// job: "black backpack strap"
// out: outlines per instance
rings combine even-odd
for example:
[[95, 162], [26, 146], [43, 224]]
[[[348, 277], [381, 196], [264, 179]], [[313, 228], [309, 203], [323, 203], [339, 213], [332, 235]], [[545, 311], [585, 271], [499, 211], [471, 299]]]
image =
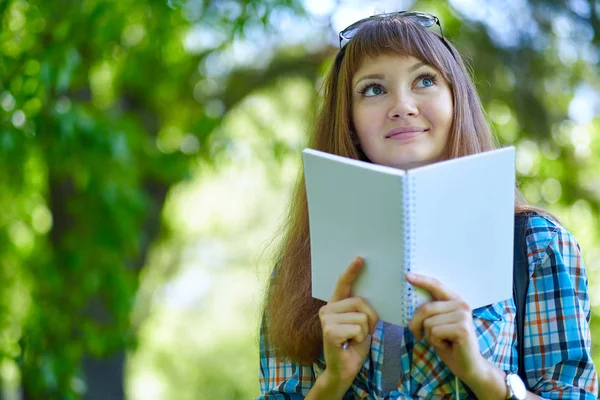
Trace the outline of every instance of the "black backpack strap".
[[529, 283], [529, 268], [527, 260], [527, 248], [525, 240], [525, 231], [528, 214], [519, 214], [515, 216], [514, 231], [514, 254], [513, 277], [513, 296], [517, 312], [516, 319], [516, 323], [518, 346], [518, 374], [524, 382], [526, 387], [528, 387], [525, 373], [524, 362], [524, 325], [526, 297]]

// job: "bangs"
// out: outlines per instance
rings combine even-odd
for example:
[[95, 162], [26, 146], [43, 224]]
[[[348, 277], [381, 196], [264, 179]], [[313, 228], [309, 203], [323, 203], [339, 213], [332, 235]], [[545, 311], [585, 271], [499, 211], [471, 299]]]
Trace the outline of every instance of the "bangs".
[[[353, 75], [366, 58], [375, 58], [381, 55], [388, 55], [411, 56], [421, 60], [439, 70], [446, 80], [452, 85], [449, 75], [451, 68], [446, 60], [453, 57], [442, 41], [444, 39], [433, 32], [404, 17], [391, 15], [366, 21], [347, 45], [346, 56], [350, 74]], [[443, 53], [447, 57], [441, 57]]]

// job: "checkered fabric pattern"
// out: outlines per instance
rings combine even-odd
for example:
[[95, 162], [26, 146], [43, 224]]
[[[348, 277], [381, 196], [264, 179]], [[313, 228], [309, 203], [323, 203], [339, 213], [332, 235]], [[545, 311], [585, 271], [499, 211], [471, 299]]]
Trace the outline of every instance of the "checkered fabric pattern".
[[[578, 245], [572, 235], [555, 221], [543, 216], [529, 217], [526, 233], [530, 279], [526, 304], [524, 335], [524, 360], [528, 386], [532, 392], [545, 399], [596, 399], [598, 388], [597, 372], [591, 360], [590, 309], [587, 276]], [[404, 372], [398, 379], [397, 389], [386, 393], [381, 390], [381, 375], [385, 344], [383, 325], [380, 320], [372, 340], [370, 353], [344, 399], [411, 399], [415, 397], [429, 399], [453, 399], [455, 378], [451, 371], [443, 364], [426, 341], [416, 341], [407, 328], [402, 338], [401, 365]], [[504, 371], [518, 370], [517, 337], [515, 326], [516, 310], [513, 298], [472, 311], [481, 354]], [[260, 399], [302, 399], [307, 395], [315, 381], [326, 367], [323, 358], [312, 365], [299, 365], [278, 360], [260, 336]], [[459, 399], [475, 399], [473, 394], [465, 385], [459, 384]]]

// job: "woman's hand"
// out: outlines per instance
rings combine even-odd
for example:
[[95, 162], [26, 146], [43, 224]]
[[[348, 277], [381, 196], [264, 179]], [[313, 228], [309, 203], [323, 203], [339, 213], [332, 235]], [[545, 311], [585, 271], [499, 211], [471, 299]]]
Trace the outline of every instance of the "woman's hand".
[[459, 295], [449, 290], [436, 279], [416, 274], [406, 274], [408, 282], [429, 292], [432, 297], [432, 301], [424, 304], [416, 311], [409, 324], [409, 328], [417, 340], [422, 340], [423, 334], [434, 348], [436, 353], [453, 374], [467, 384], [478, 380], [478, 373], [486, 370], [488, 364], [481, 354], [472, 318], [471, 307], [461, 299]]
[[[340, 393], [345, 393], [352, 383], [370, 350], [371, 336], [374, 332], [378, 317], [377, 313], [362, 297], [351, 297], [351, 289], [364, 263], [362, 258], [357, 258], [342, 274], [339, 278], [333, 294], [328, 303], [319, 310], [319, 315], [322, 327], [325, 362], [326, 368], [321, 381], [330, 387], [337, 387]], [[348, 345], [346, 349], [341, 348], [346, 341]]]

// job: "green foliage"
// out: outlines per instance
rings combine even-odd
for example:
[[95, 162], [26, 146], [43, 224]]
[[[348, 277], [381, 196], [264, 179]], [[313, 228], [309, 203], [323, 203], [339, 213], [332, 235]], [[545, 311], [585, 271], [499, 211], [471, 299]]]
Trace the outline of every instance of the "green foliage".
[[[204, 81], [202, 66], [213, 52], [224, 49], [235, 38], [243, 37], [249, 24], [266, 30], [271, 10], [278, 7], [300, 10], [289, 0], [180, 3], [153, 1], [126, 1], [86, 0], [82, 2], [6, 0], [0, 3], [0, 106], [0, 203], [3, 209], [0, 219], [0, 280], [5, 288], [0, 294], [0, 358], [17, 361], [26, 397], [76, 398], [82, 395], [83, 356], [102, 358], [135, 346], [135, 332], [131, 329], [130, 316], [148, 247], [161, 235], [168, 236], [168, 226], [161, 227], [161, 210], [169, 188], [189, 176], [190, 168], [200, 160], [209, 164], [219, 150], [210, 143], [224, 111], [206, 113], [208, 96], [193, 87]], [[184, 49], [184, 38], [191, 29], [205, 22], [221, 30], [223, 43], [209, 42], [195, 53]], [[233, 90], [229, 95], [232, 106], [247, 93]]]

